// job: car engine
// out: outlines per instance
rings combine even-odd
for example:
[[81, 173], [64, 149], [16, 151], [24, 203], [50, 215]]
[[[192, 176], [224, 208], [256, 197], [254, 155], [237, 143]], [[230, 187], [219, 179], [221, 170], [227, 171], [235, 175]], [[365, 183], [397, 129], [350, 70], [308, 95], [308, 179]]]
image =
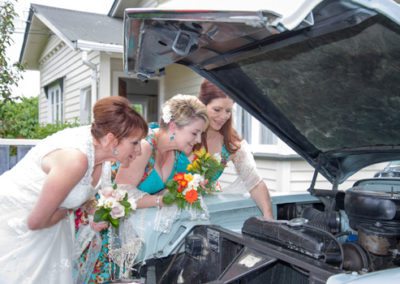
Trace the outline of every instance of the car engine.
[[218, 226], [208, 225], [196, 226], [185, 240], [183, 252], [174, 255], [158, 264], [157, 283], [307, 283], [325, 283], [330, 276], [342, 273], [354, 273], [361, 275], [366, 273], [400, 266], [400, 179], [373, 178], [357, 181], [353, 187], [345, 191], [331, 191], [321, 190], [315, 191], [322, 203], [296, 204], [286, 204], [278, 209], [278, 220], [268, 221], [258, 217], [251, 217], [244, 223], [241, 234], [232, 232]]

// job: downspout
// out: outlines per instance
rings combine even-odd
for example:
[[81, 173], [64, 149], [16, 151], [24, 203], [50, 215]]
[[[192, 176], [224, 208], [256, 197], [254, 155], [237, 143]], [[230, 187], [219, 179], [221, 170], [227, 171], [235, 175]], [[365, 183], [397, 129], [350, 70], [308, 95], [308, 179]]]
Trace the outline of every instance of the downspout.
[[[87, 59], [88, 57], [88, 52], [86, 51], [82, 51], [82, 63], [87, 66], [92, 70], [91, 81], [91, 105], [92, 109], [93, 107], [96, 102], [98, 97], [97, 92], [98, 94], [97, 81], [98, 74], [97, 65], [91, 62]], [[93, 116], [93, 113], [90, 115]]]

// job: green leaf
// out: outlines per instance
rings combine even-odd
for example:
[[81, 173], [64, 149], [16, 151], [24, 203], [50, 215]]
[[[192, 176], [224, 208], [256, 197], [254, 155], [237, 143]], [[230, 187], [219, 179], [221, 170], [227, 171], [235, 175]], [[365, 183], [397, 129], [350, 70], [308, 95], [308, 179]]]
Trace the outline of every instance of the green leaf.
[[178, 199], [177, 198], [176, 203], [178, 207], [178, 208], [183, 209], [184, 209], [187, 204], [185, 200], [183, 199]]
[[131, 205], [130, 202], [126, 200], [122, 200], [121, 199], [120, 204], [126, 208], [129, 207], [130, 209]]
[[173, 204], [174, 203], [176, 199], [176, 195], [170, 192], [166, 192], [163, 196], [163, 200], [162, 198], [164, 204], [169, 205]]
[[97, 210], [96, 209], [93, 220], [95, 222], [107, 221], [108, 220], [109, 212], [110, 214], [110, 209], [101, 208]]
[[117, 228], [118, 226], [119, 228], [119, 219], [115, 219], [110, 216], [109, 221], [113, 227]]

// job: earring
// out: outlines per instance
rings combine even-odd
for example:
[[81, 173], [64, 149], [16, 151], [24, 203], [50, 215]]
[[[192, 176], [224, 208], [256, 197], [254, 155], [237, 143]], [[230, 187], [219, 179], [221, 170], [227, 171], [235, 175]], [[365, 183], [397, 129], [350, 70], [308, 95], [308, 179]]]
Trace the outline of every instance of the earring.
[[175, 139], [175, 133], [172, 133], [169, 138], [171, 142], [172, 141]]
[[115, 156], [117, 156], [119, 153], [117, 149], [115, 148], [112, 149], [112, 154]]

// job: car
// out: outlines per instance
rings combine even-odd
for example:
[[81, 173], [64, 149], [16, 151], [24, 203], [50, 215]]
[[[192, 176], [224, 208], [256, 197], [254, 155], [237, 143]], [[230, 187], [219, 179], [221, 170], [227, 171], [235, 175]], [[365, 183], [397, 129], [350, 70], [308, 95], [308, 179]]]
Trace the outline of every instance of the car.
[[400, 177], [400, 161], [392, 161], [381, 171], [377, 172], [374, 176], [375, 177]]
[[[233, 199], [222, 205], [215, 199], [209, 199], [210, 221], [200, 224], [178, 221], [170, 234], [159, 237], [149, 233], [145, 240], [150, 248], [137, 268], [139, 276], [158, 283], [378, 283], [398, 283], [400, 276], [400, 180], [395, 178], [374, 178], [359, 180], [348, 190], [338, 190], [338, 186], [364, 167], [381, 162], [400, 160], [400, 71], [400, 6], [398, 1], [386, 0], [340, 0], [255, 1], [247, 0], [241, 9], [234, 9], [212, 1], [202, 1], [200, 9], [196, 1], [183, 1], [180, 11], [166, 4], [163, 9], [126, 9], [124, 20], [124, 60], [125, 70], [144, 80], [163, 75], [165, 68], [174, 63], [185, 65], [217, 85], [306, 160], [316, 170], [306, 195], [280, 197], [273, 200], [274, 212], [277, 220], [269, 221], [256, 217], [255, 205], [248, 200]], [[331, 188], [315, 188], [318, 175], [325, 177], [331, 184]], [[230, 227], [224, 218], [232, 217], [238, 211], [241, 220]], [[226, 216], [220, 209], [229, 207]]]

